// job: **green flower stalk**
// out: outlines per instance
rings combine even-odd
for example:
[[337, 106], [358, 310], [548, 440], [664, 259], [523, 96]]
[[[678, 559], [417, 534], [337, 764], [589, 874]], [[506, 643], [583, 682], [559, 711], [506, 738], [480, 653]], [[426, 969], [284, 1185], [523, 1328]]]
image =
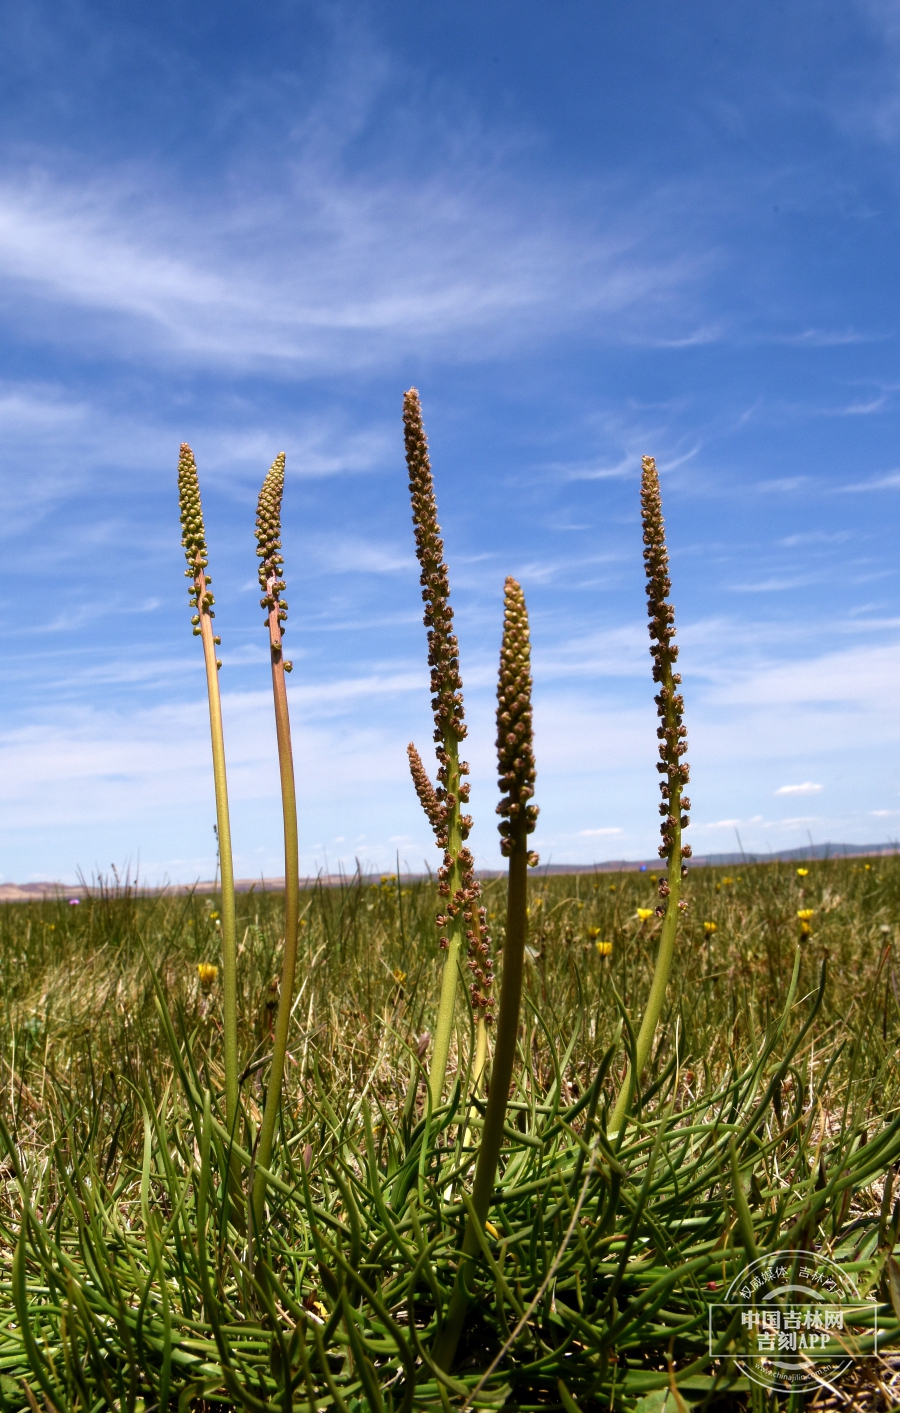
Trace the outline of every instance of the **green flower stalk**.
[[235, 1133], [239, 1106], [237, 1011], [237, 978], [234, 885], [224, 743], [218, 673], [222, 665], [215, 653], [221, 640], [212, 627], [214, 597], [209, 587], [212, 581], [207, 571], [208, 557], [197, 469], [191, 447], [181, 444], [178, 470], [178, 483], [183, 545], [188, 566], [185, 575], [191, 582], [189, 603], [196, 610], [192, 618], [194, 636], [201, 636], [206, 669], [221, 875], [221, 922], [223, 957], [223, 1019], [225, 1063], [226, 1117], [230, 1132]]
[[[498, 690], [497, 733], [499, 785], [504, 794], [498, 807], [502, 852], [509, 860], [506, 928], [499, 1009], [489, 1092], [472, 1193], [472, 1205], [482, 1236], [497, 1172], [517, 1045], [527, 930], [527, 868], [538, 863], [538, 856], [529, 850], [528, 837], [534, 830], [539, 808], [532, 803], [536, 773], [533, 746], [529, 623], [523, 591], [515, 579], [506, 578], [505, 607]], [[466, 1267], [481, 1247], [480, 1234], [470, 1219], [465, 1232], [462, 1259], [444, 1327], [435, 1344], [434, 1358], [447, 1371], [452, 1365], [467, 1310]]]
[[253, 1185], [252, 1201], [255, 1232], [262, 1230], [265, 1214], [266, 1179], [259, 1169], [269, 1167], [280, 1104], [296, 970], [299, 915], [299, 852], [296, 795], [285, 675], [293, 665], [283, 657], [283, 643], [288, 605], [281, 596], [285, 589], [281, 536], [281, 508], [284, 486], [285, 454], [278, 454], [265, 478], [258, 499], [256, 529], [259, 580], [263, 593], [259, 605], [265, 610], [268, 629], [282, 799], [285, 860], [285, 932], [280, 994], [274, 1033], [272, 1058], [261, 1129], [256, 1153], [257, 1169]]
[[667, 861], [667, 876], [659, 881], [660, 904], [655, 911], [663, 919], [654, 976], [636, 1041], [636, 1074], [627, 1073], [609, 1123], [610, 1134], [617, 1134], [625, 1122], [632, 1092], [649, 1057], [664, 1003], [676, 942], [678, 914], [688, 906], [681, 896], [682, 880], [688, 870], [683, 861], [691, 856], [690, 845], [681, 846], [682, 831], [689, 823], [690, 801], [682, 792], [690, 777], [687, 760], [687, 731], [682, 721], [684, 701], [680, 691], [681, 675], [673, 669], [679, 652], [675, 639], [674, 606], [668, 602], [671, 586], [658, 474], [654, 458], [642, 458], [641, 502], [649, 625], [654, 681], [660, 684], [655, 701], [660, 722], [657, 734], [659, 740], [660, 806], [662, 842], [658, 854]]
[[444, 559], [431, 469], [418, 392], [412, 388], [404, 395], [403, 420], [416, 546], [425, 611], [438, 769], [436, 786], [432, 785], [414, 745], [409, 750], [413, 780], [444, 857], [437, 875], [442, 908], [437, 917], [441, 949], [446, 953], [429, 1079], [429, 1090], [433, 1106], [440, 1103], [447, 1067], [454, 1021], [458, 971], [463, 940], [467, 943], [472, 1003], [479, 1026], [475, 1069], [485, 1056], [485, 1025], [490, 1023], [492, 974], [484, 909], [479, 908], [480, 889], [474, 875], [474, 858], [465, 843], [473, 821], [461, 811], [469, 796], [468, 763], [459, 759], [459, 745], [466, 735], [457, 639], [454, 633], [448, 573]]

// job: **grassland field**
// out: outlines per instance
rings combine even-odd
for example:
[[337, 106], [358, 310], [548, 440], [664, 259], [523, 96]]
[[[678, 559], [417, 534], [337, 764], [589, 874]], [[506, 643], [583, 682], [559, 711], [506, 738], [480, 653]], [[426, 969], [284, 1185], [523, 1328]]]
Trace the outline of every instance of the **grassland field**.
[[[7, 1130], [0, 1212], [0, 1403], [4, 1409], [150, 1409], [171, 1399], [182, 1408], [241, 1406], [241, 1397], [217, 1389], [211, 1356], [187, 1372], [164, 1356], [91, 1351], [87, 1307], [100, 1276], [86, 1276], [70, 1307], [84, 1323], [78, 1354], [50, 1267], [83, 1259], [90, 1206], [105, 1181], [128, 1230], [145, 1242], [154, 1192], [165, 1217], [174, 1211], [165, 1186], [166, 1144], [191, 1161], [190, 1112], [176, 1096], [184, 1077], [159, 1019], [161, 997], [197, 1093], [208, 1088], [214, 1113], [223, 1089], [219, 979], [201, 968], [219, 966], [218, 898], [212, 892], [147, 897], [99, 883], [76, 905], [65, 899], [0, 908], [2, 991], [2, 1109]], [[770, 1243], [799, 1218], [781, 1203], [780, 1191], [812, 1192], [831, 1155], [844, 1172], [843, 1136], [855, 1133], [854, 1152], [900, 1114], [897, 1049], [900, 1032], [900, 857], [691, 869], [663, 1023], [640, 1089], [648, 1134], [665, 1093], [672, 1122], [704, 1110], [761, 1052], [783, 1009], [799, 949], [799, 984], [767, 1076], [808, 1018], [826, 966], [821, 1005], [785, 1072], [776, 1079], [764, 1123], [775, 1137], [746, 1181], [754, 1222]], [[441, 960], [435, 937], [436, 886], [387, 875], [304, 891], [297, 996], [293, 1011], [279, 1151], [281, 1177], [334, 1156], [364, 1151], [363, 1111], [373, 1114], [369, 1172], [396, 1173], [411, 1127], [427, 1105], [422, 1066], [434, 1024]], [[515, 1167], [517, 1131], [530, 1162], [549, 1099], [575, 1112], [619, 1030], [619, 1000], [630, 1015], [640, 1014], [651, 982], [659, 924], [653, 873], [540, 875], [530, 877], [526, 994], [507, 1168]], [[266, 1060], [276, 1009], [284, 897], [261, 888], [237, 896], [242, 1084], [250, 1138], [259, 1122]], [[639, 1399], [697, 1353], [657, 1326], [624, 1330], [613, 1360], [613, 1393], [591, 1393], [587, 1374], [574, 1369], [569, 1395], [578, 1409], [637, 1408]], [[812, 1218], [806, 1238], [859, 1263], [872, 1258], [891, 1212], [894, 1148], [883, 1164]], [[526, 1380], [484, 1407], [564, 1408], [532, 1358]], [[370, 1408], [376, 1397], [335, 1366], [321, 1405], [314, 1389], [308, 1406]], [[22, 1299], [46, 1300], [43, 1355], [22, 1347], [15, 1280]], [[505, 879], [483, 885], [498, 971], [502, 973]], [[307, 1253], [294, 1272], [296, 1299], [328, 1301], [328, 1282]], [[460, 1368], [482, 1368], [497, 1339], [487, 1316], [468, 1334]], [[56, 1246], [22, 1245], [22, 1183]], [[626, 1067], [621, 1045], [601, 1081], [597, 1114], [606, 1113]], [[736, 1384], [727, 1399], [707, 1377], [706, 1406], [741, 1407], [752, 1395]], [[462, 1007], [451, 1062], [465, 1066], [472, 1038]], [[444, 1407], [448, 1391], [424, 1384], [409, 1407]], [[281, 1266], [289, 1266], [300, 1227], [293, 1217], [281, 1231]], [[246, 1379], [259, 1378], [260, 1407], [285, 1407], [261, 1390], [271, 1374], [265, 1360]], [[59, 1176], [63, 1170], [89, 1173], [79, 1196]], [[183, 1307], [201, 1330], [184, 1275]], [[697, 1383], [686, 1386], [687, 1407], [704, 1402]], [[334, 1213], [352, 1205], [339, 1181]], [[155, 1107], [160, 1137], [147, 1138]], [[378, 1340], [366, 1346], [374, 1369]], [[44, 1359], [45, 1386], [33, 1367]]]
[[[217, 1073], [218, 977], [207, 992], [198, 980], [198, 963], [218, 964], [218, 899], [213, 893], [151, 897], [99, 884], [76, 907], [66, 899], [0, 908], [6, 1110], [39, 1143], [63, 1095], [74, 1107], [90, 1104], [95, 1124], [123, 1079], [163, 1086], [170, 1062], [160, 1047], [151, 968], [156, 971], [172, 1009], [196, 1035], [213, 1075]], [[740, 1050], [761, 1033], [784, 999], [799, 945], [801, 996], [815, 989], [823, 961], [828, 969], [823, 1004], [810, 1042], [808, 1066], [821, 1065], [840, 1041], [866, 1045], [870, 1062], [895, 1050], [900, 1023], [896, 947], [900, 940], [900, 858], [809, 862], [803, 877], [794, 863], [691, 870], [663, 1033], [653, 1063], [667, 1059], [679, 1027], [681, 1055], [699, 1073], [715, 1063], [724, 1041]], [[341, 1084], [406, 1084], [409, 1041], [431, 1029], [441, 966], [434, 923], [437, 889], [426, 880], [411, 883], [386, 875], [373, 881], [361, 877], [304, 892], [301, 960], [292, 1034], [290, 1086], [299, 1098], [310, 1061]], [[651, 980], [657, 926], [654, 874], [631, 872], [531, 876], [527, 986], [564, 1047], [575, 1038], [569, 1083], [592, 1071], [617, 1027], [613, 986], [630, 1012], [639, 1014]], [[237, 897], [243, 1058], [249, 1063], [264, 1054], [278, 985], [283, 896], [260, 889]], [[489, 922], [501, 967], [505, 878], [483, 884]], [[598, 956], [597, 940], [613, 944], [609, 957]], [[805, 936], [797, 913], [812, 909]]]

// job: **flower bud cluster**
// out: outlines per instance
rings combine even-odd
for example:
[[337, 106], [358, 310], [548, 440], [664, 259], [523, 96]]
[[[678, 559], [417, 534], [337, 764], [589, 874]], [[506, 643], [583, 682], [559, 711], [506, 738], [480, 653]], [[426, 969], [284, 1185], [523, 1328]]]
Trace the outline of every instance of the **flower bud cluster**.
[[[190, 445], [181, 443], [178, 470], [178, 486], [183, 545], [188, 566], [185, 575], [191, 582], [189, 601], [191, 606], [197, 610], [191, 617], [194, 636], [201, 635], [201, 616], [215, 617], [213, 606], [215, 599], [209, 587], [212, 581], [207, 573], [208, 557], [197, 469]], [[221, 640], [216, 635], [212, 641], [218, 645]]]
[[[642, 464], [641, 502], [649, 626], [654, 681], [660, 684], [655, 700], [660, 723], [657, 732], [660, 759], [656, 768], [664, 778], [660, 781], [661, 801], [659, 811], [662, 818], [659, 856], [672, 862], [674, 858], [687, 859], [691, 854], [690, 846], [681, 846], [681, 832], [689, 823], [690, 800], [681, 794], [689, 779], [689, 767], [685, 757], [687, 750], [687, 730], [682, 721], [684, 701], [680, 692], [681, 676], [672, 669], [678, 657], [678, 647], [675, 643], [674, 606], [667, 601], [671, 586], [658, 474], [654, 458], [644, 456]], [[659, 885], [660, 899], [668, 899], [670, 883], [662, 878]], [[682, 863], [681, 874], [687, 873]]]
[[433, 830], [437, 833], [443, 828], [443, 807], [438, 800], [433, 786], [415, 745], [411, 742], [408, 746], [407, 750], [411, 773], [416, 793]]
[[[449, 947], [448, 929], [458, 920], [464, 928], [467, 947], [467, 966], [471, 974], [471, 999], [476, 1015], [481, 1014], [491, 1024], [493, 973], [485, 909], [480, 905], [481, 889], [474, 872], [474, 856], [464, 843], [455, 858], [448, 848], [451, 812], [469, 796], [469, 783], [463, 779], [459, 782], [457, 795], [433, 786], [415, 745], [411, 742], [407, 748], [411, 774], [418, 798], [435, 834], [437, 844], [444, 852], [442, 863], [437, 872], [438, 891], [441, 898], [441, 909], [436, 918], [440, 931], [439, 946], [446, 951]], [[449, 764], [448, 754], [439, 748], [439, 780], [445, 783]], [[472, 823], [470, 815], [458, 816], [459, 833], [463, 840], [468, 836]], [[467, 761], [459, 761], [458, 772], [461, 778], [469, 774]], [[457, 887], [453, 886], [454, 873], [457, 879]]]
[[480, 887], [473, 877], [471, 883], [473, 900], [466, 912], [467, 967], [470, 973], [470, 998], [475, 1015], [481, 1014], [488, 1025], [494, 1022], [493, 1010], [495, 1003], [492, 990], [494, 980], [492, 960], [490, 956], [490, 938], [487, 927], [486, 910], [478, 901], [480, 897]]
[[453, 612], [449, 602], [449, 577], [443, 554], [427, 441], [423, 425], [418, 390], [410, 389], [404, 396], [403, 414], [406, 456], [409, 473], [417, 556], [421, 567], [420, 581], [425, 609], [424, 620], [428, 633], [428, 661], [431, 672], [432, 708], [435, 715], [435, 742], [443, 742], [451, 731], [459, 742], [465, 737], [463, 701], [458, 659], [458, 641], [453, 631]]
[[[281, 596], [286, 588], [283, 572], [283, 561], [281, 535], [281, 510], [285, 473], [285, 453], [279, 453], [266, 476], [259, 494], [256, 521], [257, 555], [261, 562], [258, 569], [259, 584], [264, 593], [259, 605], [266, 613], [270, 629], [270, 646], [277, 659], [282, 653], [282, 638], [286, 629], [288, 604]], [[292, 664], [285, 660], [284, 669], [290, 672]]]
[[[509, 856], [518, 842], [524, 845], [526, 836], [534, 831], [539, 807], [529, 803], [533, 797], [536, 771], [534, 754], [531, 691], [529, 622], [523, 592], [516, 580], [508, 576], [505, 583], [504, 627], [500, 658], [497, 717], [498, 785], [504, 796], [496, 810], [503, 818], [499, 826], [502, 854]], [[538, 862], [538, 855], [531, 853], [528, 862], [533, 865]]]

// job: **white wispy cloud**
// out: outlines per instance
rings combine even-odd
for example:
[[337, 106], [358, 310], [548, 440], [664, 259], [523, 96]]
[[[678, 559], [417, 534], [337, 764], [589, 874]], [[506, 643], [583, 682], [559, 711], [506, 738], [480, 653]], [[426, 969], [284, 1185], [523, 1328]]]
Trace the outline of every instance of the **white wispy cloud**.
[[[216, 206], [185, 190], [149, 196], [139, 173], [93, 171], [77, 182], [63, 178], [49, 161], [0, 184], [0, 272], [8, 313], [40, 338], [53, 316], [53, 335], [125, 349], [133, 357], [178, 356], [192, 362], [316, 371], [335, 366], [365, 366], [410, 346], [470, 356], [476, 338], [482, 353], [524, 338], [541, 338], [589, 318], [607, 320], [663, 300], [693, 281], [696, 273], [684, 252], [676, 258], [654, 247], [641, 223], [617, 218], [599, 225], [550, 192], [544, 210], [523, 219], [528, 193], [476, 161], [445, 153], [445, 162], [430, 174], [380, 173], [377, 178], [318, 162], [270, 172], [270, 190], [245, 206], [235, 197], [220, 197]], [[68, 310], [68, 331], [49, 311]]]
[[358, 537], [321, 535], [314, 538], [311, 548], [316, 561], [325, 571], [336, 574], [359, 573], [382, 575], [402, 573], [418, 575], [419, 571], [411, 544], [393, 546]]
[[[91, 548], [120, 544], [140, 545], [141, 554], [166, 552], [170, 534], [148, 524], [145, 511], [135, 512], [128, 492], [140, 497], [159, 488], [172, 488], [180, 440], [190, 440], [197, 456], [204, 490], [215, 485], [250, 499], [277, 450], [287, 451], [287, 482], [376, 475], [400, 458], [397, 429], [384, 421], [352, 421], [339, 405], [312, 410], [279, 408], [267, 425], [251, 410], [234, 426], [234, 410], [183, 408], [171, 404], [162, 412], [124, 405], [100, 385], [82, 393], [60, 383], [0, 381], [0, 431], [5, 451], [0, 473], [0, 537], [20, 537], [24, 528], [39, 525], [54, 539], [54, 562], [87, 557]], [[59, 522], [56, 512], [73, 499], [91, 503], [92, 515]], [[380, 557], [382, 573], [393, 556], [386, 549], [365, 551], [361, 545], [359, 552], [375, 570], [373, 555]], [[343, 554], [336, 536], [333, 553]]]
[[878, 342], [890, 337], [889, 333], [863, 331], [850, 328], [842, 329], [833, 329], [810, 327], [798, 333], [785, 335], [778, 338], [773, 338], [773, 342], [780, 342], [804, 347], [823, 348], [840, 347], [864, 343]]
[[803, 704], [838, 707], [869, 713], [874, 717], [888, 717], [900, 686], [900, 654], [893, 643], [880, 645], [864, 644], [787, 661], [756, 664], [749, 668], [733, 668], [708, 689], [705, 698], [709, 706], [754, 709], [765, 706], [781, 708]]
[[891, 471], [884, 474], [836, 487], [835, 492], [840, 493], [857, 493], [889, 489], [895, 489], [900, 487], [900, 471]]
[[807, 575], [797, 576], [769, 577], [754, 581], [730, 584], [728, 588], [734, 592], [749, 593], [779, 593], [805, 586], [813, 581], [811, 576]]
[[[196, 821], [213, 815], [205, 703], [143, 708], [44, 704], [39, 718], [0, 733], [0, 797], [7, 876], [28, 877], [55, 838], [68, 838], [69, 872], [140, 855], [145, 876], [187, 878], [206, 872], [197, 865]], [[697, 821], [698, 838], [738, 828], [746, 848], [756, 850], [793, 843], [796, 830], [814, 826], [818, 837], [866, 842], [878, 813], [854, 814], [853, 790], [829, 788], [834, 813], [824, 818], [764, 819], [765, 797], [819, 795], [822, 776], [806, 775], [811, 741], [833, 769], [849, 741], [898, 742], [894, 701], [900, 686], [900, 656], [891, 643], [786, 664], [743, 665], [711, 675], [691, 673], [689, 646], [684, 650], [694, 808], [710, 810], [710, 822]], [[655, 718], [645, 664], [636, 657], [622, 676], [608, 677], [607, 663], [621, 663], [624, 640], [576, 639], [559, 651], [555, 676], [536, 669], [535, 725], [542, 832], [559, 861], [588, 861], [609, 856], [604, 843], [626, 857], [652, 857], [656, 839]], [[433, 853], [405, 770], [405, 746], [411, 735], [428, 744], [427, 673], [424, 664], [399, 662], [363, 672], [292, 683], [290, 691], [306, 867], [325, 860], [324, 839], [351, 841], [330, 846], [329, 863], [352, 863], [357, 851], [376, 867], [387, 867], [404, 837], [415, 868]], [[238, 867], [242, 873], [280, 873], [276, 752], [268, 691], [225, 691], [224, 708]], [[468, 755], [473, 766], [474, 847], [479, 863], [496, 865], [493, 663], [480, 681], [467, 674]], [[579, 656], [593, 654], [594, 677], [583, 672]], [[616, 827], [596, 822], [614, 811]], [[15, 865], [19, 857], [38, 861], [26, 869]]]

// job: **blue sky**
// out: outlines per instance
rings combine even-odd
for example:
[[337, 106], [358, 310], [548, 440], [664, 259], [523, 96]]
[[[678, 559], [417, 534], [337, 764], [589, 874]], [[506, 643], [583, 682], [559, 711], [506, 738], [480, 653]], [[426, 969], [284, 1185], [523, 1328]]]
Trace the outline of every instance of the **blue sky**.
[[425, 644], [402, 453], [401, 392], [421, 389], [456, 607], [470, 731], [476, 856], [494, 865], [493, 694], [505, 574], [521, 578], [533, 621], [540, 853], [554, 863], [651, 856], [656, 840], [655, 734], [641, 573], [638, 480], [641, 454], [655, 454], [661, 471], [684, 673], [695, 853], [837, 841], [876, 842], [900, 837], [897, 507], [900, 484], [900, 5], [883, 0], [818, 3], [472, 3], [65, 4], [4, 4], [0, 80], [0, 603], [0, 876], [60, 879], [129, 864], [149, 880], [189, 881], [212, 871], [214, 814], [199, 644], [191, 637], [174, 486], [179, 441], [188, 439], [198, 457], [219, 615], [236, 868], [242, 877], [281, 872], [281, 839], [266, 644], [255, 581], [254, 503], [275, 452], [286, 450], [285, 551], [303, 868], [418, 866], [435, 854], [406, 773], [405, 743], [430, 744]]

